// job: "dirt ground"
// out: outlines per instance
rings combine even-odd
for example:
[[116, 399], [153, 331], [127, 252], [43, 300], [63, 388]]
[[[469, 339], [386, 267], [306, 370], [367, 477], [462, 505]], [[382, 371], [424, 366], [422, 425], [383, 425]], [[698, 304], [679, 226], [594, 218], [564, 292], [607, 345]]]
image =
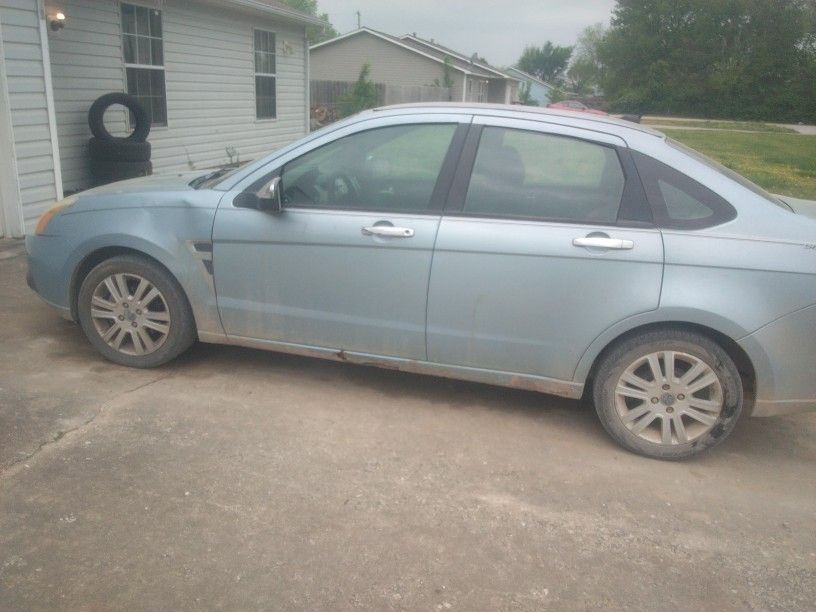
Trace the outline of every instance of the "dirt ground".
[[77, 326], [58, 317], [25, 287], [21, 244], [6, 241], [0, 249], [0, 609], [309, 609], [505, 610], [632, 609], [654, 610], [813, 609], [816, 591], [816, 414], [742, 422], [732, 438], [711, 454], [685, 463], [661, 463], [627, 454], [606, 437], [592, 411], [573, 402], [505, 389], [241, 349], [199, 345], [171, 366], [152, 371], [131, 370], [109, 364], [91, 350]]

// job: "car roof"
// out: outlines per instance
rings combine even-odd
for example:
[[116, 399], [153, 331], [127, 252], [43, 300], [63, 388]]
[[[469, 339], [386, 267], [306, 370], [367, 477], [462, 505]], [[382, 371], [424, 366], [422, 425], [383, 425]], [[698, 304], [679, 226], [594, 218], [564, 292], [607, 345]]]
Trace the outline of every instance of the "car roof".
[[483, 116], [498, 116], [557, 123], [574, 127], [583, 127], [623, 137], [632, 131], [664, 139], [665, 135], [658, 131], [642, 125], [609, 116], [596, 115], [548, 108], [518, 105], [498, 104], [441, 102], [420, 103], [422, 102], [384, 106], [373, 109], [375, 113], [390, 111], [397, 113], [402, 112], [409, 114], [424, 112], [448, 112], [465, 113]]

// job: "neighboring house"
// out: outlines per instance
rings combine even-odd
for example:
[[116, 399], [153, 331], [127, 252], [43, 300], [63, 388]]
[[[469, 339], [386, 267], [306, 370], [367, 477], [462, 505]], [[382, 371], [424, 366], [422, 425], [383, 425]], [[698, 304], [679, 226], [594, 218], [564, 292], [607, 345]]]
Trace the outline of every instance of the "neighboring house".
[[558, 88], [545, 82], [517, 68], [513, 67], [504, 69], [505, 72], [519, 79], [524, 86], [530, 86], [530, 98], [539, 106], [545, 107], [553, 101], [553, 94]]
[[454, 51], [430, 41], [426, 41], [411, 35], [397, 37], [364, 27], [313, 46], [310, 50], [310, 62], [311, 78], [315, 80], [354, 81], [358, 78], [362, 66], [367, 63], [371, 66], [370, 78], [373, 82], [403, 86], [424, 86], [444, 83], [444, 72], [448, 69], [452, 83], [451, 101], [511, 103], [517, 99], [518, 80], [483, 62]]
[[[137, 95], [152, 113], [153, 127], [148, 140], [153, 144], [153, 172], [162, 173], [212, 167], [232, 161], [251, 159], [308, 133], [308, 46], [304, 28], [324, 22], [271, 0], [0, 0], [0, 236], [20, 236], [31, 230], [40, 214], [64, 193], [89, 188], [87, 112], [93, 101], [105, 92], [126, 91]], [[114, 135], [126, 135], [129, 124], [128, 114], [118, 106], [108, 112], [106, 123]], [[62, 29], [51, 28], [60, 13], [64, 16]]]

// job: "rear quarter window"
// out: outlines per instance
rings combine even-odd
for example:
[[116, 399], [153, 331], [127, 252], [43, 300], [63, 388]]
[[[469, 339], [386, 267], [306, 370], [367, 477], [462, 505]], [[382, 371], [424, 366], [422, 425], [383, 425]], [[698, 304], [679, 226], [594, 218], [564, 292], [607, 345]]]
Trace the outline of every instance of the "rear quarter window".
[[659, 227], [670, 229], [701, 229], [722, 224], [735, 219], [737, 214], [733, 206], [723, 198], [697, 181], [662, 162], [634, 150], [632, 153], [649, 202], [653, 209], [655, 221]]

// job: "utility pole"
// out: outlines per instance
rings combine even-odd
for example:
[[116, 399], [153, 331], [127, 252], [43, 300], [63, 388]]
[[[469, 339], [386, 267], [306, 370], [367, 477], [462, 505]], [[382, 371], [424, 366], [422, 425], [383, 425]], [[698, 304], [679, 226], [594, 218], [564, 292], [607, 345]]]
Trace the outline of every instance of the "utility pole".
[[360, 11], [356, 11], [357, 23], [357, 29], [360, 29], [361, 27], [361, 13]]

